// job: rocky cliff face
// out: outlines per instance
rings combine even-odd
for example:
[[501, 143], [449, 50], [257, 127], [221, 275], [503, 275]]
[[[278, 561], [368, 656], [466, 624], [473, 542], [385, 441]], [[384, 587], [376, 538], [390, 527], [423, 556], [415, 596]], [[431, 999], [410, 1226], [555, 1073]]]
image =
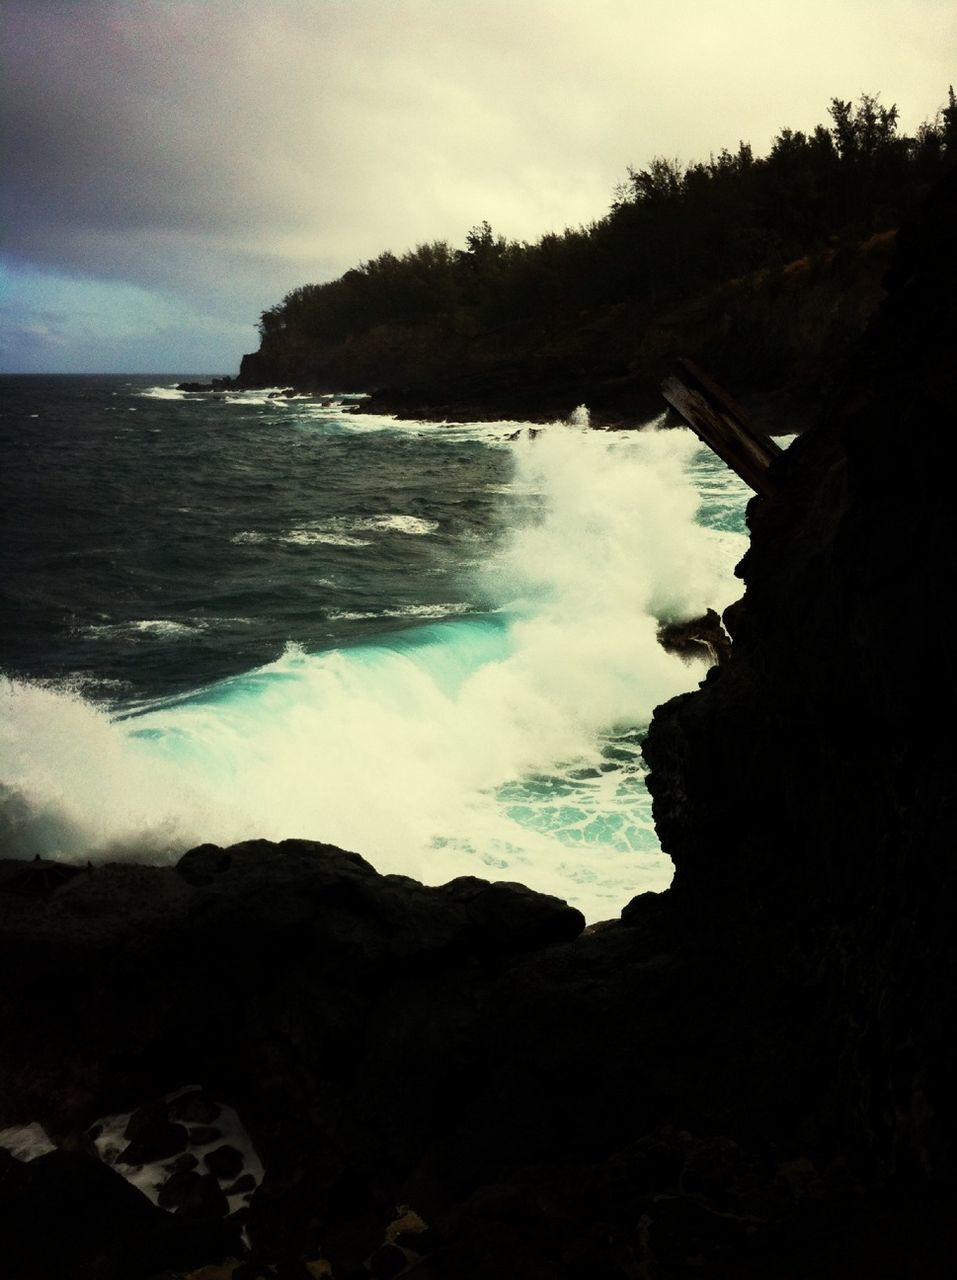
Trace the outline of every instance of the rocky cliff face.
[[[301, 842], [196, 849], [175, 869], [112, 866], [74, 873], [43, 864], [8, 866], [0, 888], [0, 955], [3, 961], [0, 1126], [40, 1120], [64, 1150], [28, 1164], [0, 1158], [0, 1243], [19, 1275], [129, 1278], [246, 1249], [226, 1275], [416, 1276], [418, 1280], [729, 1277], [942, 1277], [950, 1274], [955, 1153], [955, 786], [949, 745], [955, 709], [951, 614], [957, 327], [957, 178], [902, 235], [885, 307], [821, 420], [776, 463], [777, 496], [753, 501], [743, 600], [729, 612], [733, 652], [698, 691], [658, 708], [646, 746], [660, 836], [678, 867], [673, 889], [633, 899], [618, 919], [582, 932], [578, 913], [522, 888], [462, 880], [437, 890], [376, 873], [357, 855]], [[243, 1220], [216, 1232], [180, 1213], [160, 1225], [106, 1184], [89, 1150], [88, 1125], [107, 1110], [124, 1110], [197, 1082], [237, 1107], [267, 1170]], [[58, 1223], [84, 1223], [72, 1237], [35, 1227], [53, 1188]]]
[[766, 967], [759, 980], [811, 1005], [820, 1062], [816, 1123], [833, 1126], [874, 1176], [938, 1176], [954, 1171], [955, 937], [951, 916], [957, 887], [955, 785], [948, 744], [956, 705], [951, 642], [957, 406], [957, 179], [950, 180], [917, 223], [902, 231], [884, 308], [870, 331], [868, 348], [846, 375], [820, 427], [797, 441], [776, 465], [780, 497], [751, 506], [752, 545], [740, 569], [748, 590], [725, 618], [734, 640], [730, 663], [713, 671], [703, 690], [658, 709], [646, 746], [658, 833], [676, 862], [675, 909], [721, 921], [725, 952]]

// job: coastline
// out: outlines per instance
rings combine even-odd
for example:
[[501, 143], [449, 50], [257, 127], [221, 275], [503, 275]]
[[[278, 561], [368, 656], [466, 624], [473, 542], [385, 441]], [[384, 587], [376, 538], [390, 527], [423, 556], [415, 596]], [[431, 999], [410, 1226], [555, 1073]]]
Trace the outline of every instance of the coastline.
[[759, 271], [660, 310], [622, 304], [569, 320], [547, 333], [534, 326], [518, 326], [465, 337], [428, 324], [382, 326], [339, 343], [315, 343], [311, 349], [287, 349], [277, 334], [264, 341], [259, 351], [244, 356], [238, 376], [223, 382], [238, 390], [288, 386], [299, 393], [326, 394], [361, 386], [370, 394], [361, 411], [435, 422], [514, 420], [541, 422], [567, 418], [578, 405], [587, 404], [593, 425], [607, 429], [638, 427], [663, 412], [659, 386], [679, 357], [688, 357], [729, 388], [770, 434], [793, 434], [814, 423], [884, 296], [883, 280], [891, 260], [895, 231], [870, 237], [854, 249], [830, 250], [776, 269]]

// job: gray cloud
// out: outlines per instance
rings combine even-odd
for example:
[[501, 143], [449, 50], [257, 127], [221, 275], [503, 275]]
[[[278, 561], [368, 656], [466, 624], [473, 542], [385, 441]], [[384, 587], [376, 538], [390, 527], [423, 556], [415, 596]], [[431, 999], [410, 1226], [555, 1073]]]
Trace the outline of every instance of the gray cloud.
[[461, 243], [467, 228], [484, 218], [508, 237], [527, 238], [601, 216], [626, 166], [663, 153], [691, 160], [746, 137], [761, 151], [780, 126], [809, 127], [825, 117], [828, 98], [881, 90], [911, 129], [944, 98], [957, 25], [951, 0], [673, 0], [667, 4], [633, 0], [353, 0], [7, 0], [4, 11], [5, 224], [7, 249], [17, 260], [65, 272], [128, 281], [190, 299], [207, 313], [254, 322], [257, 313], [299, 282], [331, 278], [363, 258], [437, 237]]

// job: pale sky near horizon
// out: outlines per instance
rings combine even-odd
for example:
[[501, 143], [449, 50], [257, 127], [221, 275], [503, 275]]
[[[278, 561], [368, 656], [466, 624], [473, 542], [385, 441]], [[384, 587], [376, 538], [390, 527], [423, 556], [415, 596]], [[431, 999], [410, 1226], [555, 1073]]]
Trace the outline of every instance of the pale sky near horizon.
[[300, 283], [327, 280], [388, 248], [398, 252], [436, 238], [461, 246], [469, 228], [487, 218], [496, 233], [523, 241], [602, 217], [629, 165], [643, 167], [655, 154], [695, 161], [743, 139], [762, 155], [783, 125], [806, 130], [826, 120], [829, 100], [876, 92], [900, 109], [902, 127], [910, 133], [943, 104], [957, 68], [957, 6], [950, 0], [472, 0], [5, 0], [2, 10], [3, 256], [0, 371], [236, 372], [242, 352], [256, 348], [258, 314]]

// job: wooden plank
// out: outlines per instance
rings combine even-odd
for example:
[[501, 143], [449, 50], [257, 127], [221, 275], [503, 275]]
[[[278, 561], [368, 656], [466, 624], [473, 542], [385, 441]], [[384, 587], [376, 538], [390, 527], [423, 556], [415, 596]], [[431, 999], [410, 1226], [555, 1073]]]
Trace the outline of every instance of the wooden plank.
[[769, 435], [750, 421], [742, 407], [725, 391], [689, 360], [682, 359], [677, 362], [677, 373], [661, 383], [662, 395], [705, 444], [709, 447], [757, 493], [767, 497], [775, 492], [775, 486], [769, 474], [770, 463], [783, 451]]

